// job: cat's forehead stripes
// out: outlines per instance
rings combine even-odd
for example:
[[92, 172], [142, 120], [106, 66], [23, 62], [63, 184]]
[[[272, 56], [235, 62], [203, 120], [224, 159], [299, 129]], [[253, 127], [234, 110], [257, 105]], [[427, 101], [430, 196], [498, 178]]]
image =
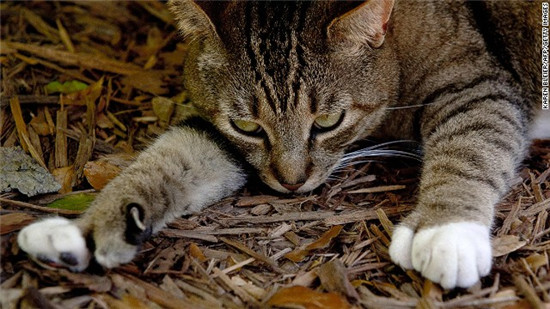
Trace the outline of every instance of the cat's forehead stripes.
[[[245, 44], [246, 55], [249, 59], [256, 83], [257, 91], [264, 95], [250, 103], [256, 104], [267, 103], [272, 111], [276, 114], [281, 114], [289, 109], [298, 106], [298, 93], [301, 89], [301, 70], [305, 67], [304, 48], [300, 42], [300, 35], [305, 23], [305, 12], [310, 4], [306, 2], [247, 2], [245, 12], [245, 29], [248, 40]], [[252, 108], [257, 110], [257, 106]]]

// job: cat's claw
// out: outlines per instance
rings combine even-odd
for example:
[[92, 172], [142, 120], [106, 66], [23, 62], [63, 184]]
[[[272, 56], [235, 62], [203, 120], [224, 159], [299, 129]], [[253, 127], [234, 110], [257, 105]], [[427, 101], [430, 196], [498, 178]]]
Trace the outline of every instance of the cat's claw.
[[79, 228], [73, 223], [67, 219], [58, 217], [43, 220], [32, 224], [22, 229], [18, 236], [18, 243], [20, 248], [29, 254], [29, 256], [43, 266], [49, 268], [67, 268], [73, 271], [78, 272], [86, 269], [89, 264], [91, 255], [86, 245], [86, 242]]
[[414, 234], [410, 228], [403, 226], [397, 227], [394, 232], [389, 252], [392, 259], [395, 263], [405, 268], [413, 268], [421, 273], [425, 277], [447, 289], [458, 287], [466, 288], [472, 286], [483, 276], [487, 275], [490, 271], [492, 258], [489, 228], [478, 223], [472, 222], [451, 223], [440, 226], [423, 229]]

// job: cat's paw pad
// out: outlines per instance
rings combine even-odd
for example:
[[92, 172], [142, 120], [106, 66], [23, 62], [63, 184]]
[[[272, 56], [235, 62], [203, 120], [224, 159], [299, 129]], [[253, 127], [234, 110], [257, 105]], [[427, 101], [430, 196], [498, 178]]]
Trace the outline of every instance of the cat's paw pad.
[[86, 242], [79, 228], [69, 220], [61, 217], [56, 217], [43, 220], [32, 224], [22, 229], [18, 236], [18, 244], [21, 249], [29, 254], [29, 256], [40, 264], [48, 268], [67, 268], [73, 271], [81, 271], [88, 267], [91, 255], [86, 245]]
[[449, 289], [456, 287], [469, 287], [476, 283], [480, 277], [487, 275], [490, 271], [492, 259], [489, 227], [473, 222], [458, 222], [421, 230], [414, 236], [411, 255], [413, 267], [425, 277], [435, 282], [440, 283], [442, 287]]
[[407, 227], [403, 226], [399, 226], [394, 229], [392, 235], [392, 239], [391, 244], [389, 248], [389, 253], [391, 258], [394, 263], [406, 269], [412, 269], [411, 249], [413, 241], [414, 234], [413, 230]]

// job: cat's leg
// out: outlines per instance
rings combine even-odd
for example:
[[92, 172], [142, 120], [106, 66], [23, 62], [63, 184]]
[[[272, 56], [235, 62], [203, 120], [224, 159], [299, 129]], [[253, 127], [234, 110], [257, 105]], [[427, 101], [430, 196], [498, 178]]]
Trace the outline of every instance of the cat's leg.
[[39, 221], [24, 228], [18, 236], [19, 246], [37, 261], [56, 267], [66, 267], [74, 271], [80, 271], [87, 268], [91, 255], [86, 244], [90, 239], [97, 262], [105, 267], [110, 268], [131, 261], [143, 241], [161, 228], [169, 221], [179, 216], [199, 211], [205, 207], [233, 193], [244, 185], [246, 178], [241, 166], [208, 134], [187, 127], [173, 129], [163, 135], [151, 146], [139, 155], [135, 162], [109, 183], [96, 198], [88, 210], [79, 219], [72, 221], [62, 218], [52, 218]]
[[476, 283], [479, 278], [489, 273], [492, 261], [490, 235], [494, 206], [508, 189], [507, 184], [514, 174], [517, 164], [522, 160], [526, 146], [527, 117], [528, 111], [513, 94], [502, 87], [496, 79], [479, 80], [477, 85], [480, 90], [461, 93], [454, 87], [449, 87], [439, 95], [440, 102], [426, 109], [422, 118], [421, 132], [424, 142], [425, 155], [417, 207], [394, 231], [389, 252], [393, 261], [405, 268], [414, 268], [427, 278], [447, 288], [468, 287]]

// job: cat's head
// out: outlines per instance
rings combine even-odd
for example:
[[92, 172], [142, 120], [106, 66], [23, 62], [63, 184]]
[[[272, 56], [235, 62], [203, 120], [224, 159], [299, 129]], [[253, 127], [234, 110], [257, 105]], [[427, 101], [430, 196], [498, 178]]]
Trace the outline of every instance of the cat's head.
[[358, 139], [368, 136], [382, 121], [386, 106], [396, 99], [397, 73], [389, 43], [383, 44], [394, 0], [343, 3], [345, 2], [254, 2], [248, 1], [226, 2], [198, 2], [177, 0], [170, 3], [179, 27], [190, 44], [184, 74], [186, 86], [194, 103], [211, 122], [237, 146], [265, 183], [277, 191], [286, 192], [292, 191], [303, 192], [311, 190], [323, 183], [338, 165], [347, 146]]

